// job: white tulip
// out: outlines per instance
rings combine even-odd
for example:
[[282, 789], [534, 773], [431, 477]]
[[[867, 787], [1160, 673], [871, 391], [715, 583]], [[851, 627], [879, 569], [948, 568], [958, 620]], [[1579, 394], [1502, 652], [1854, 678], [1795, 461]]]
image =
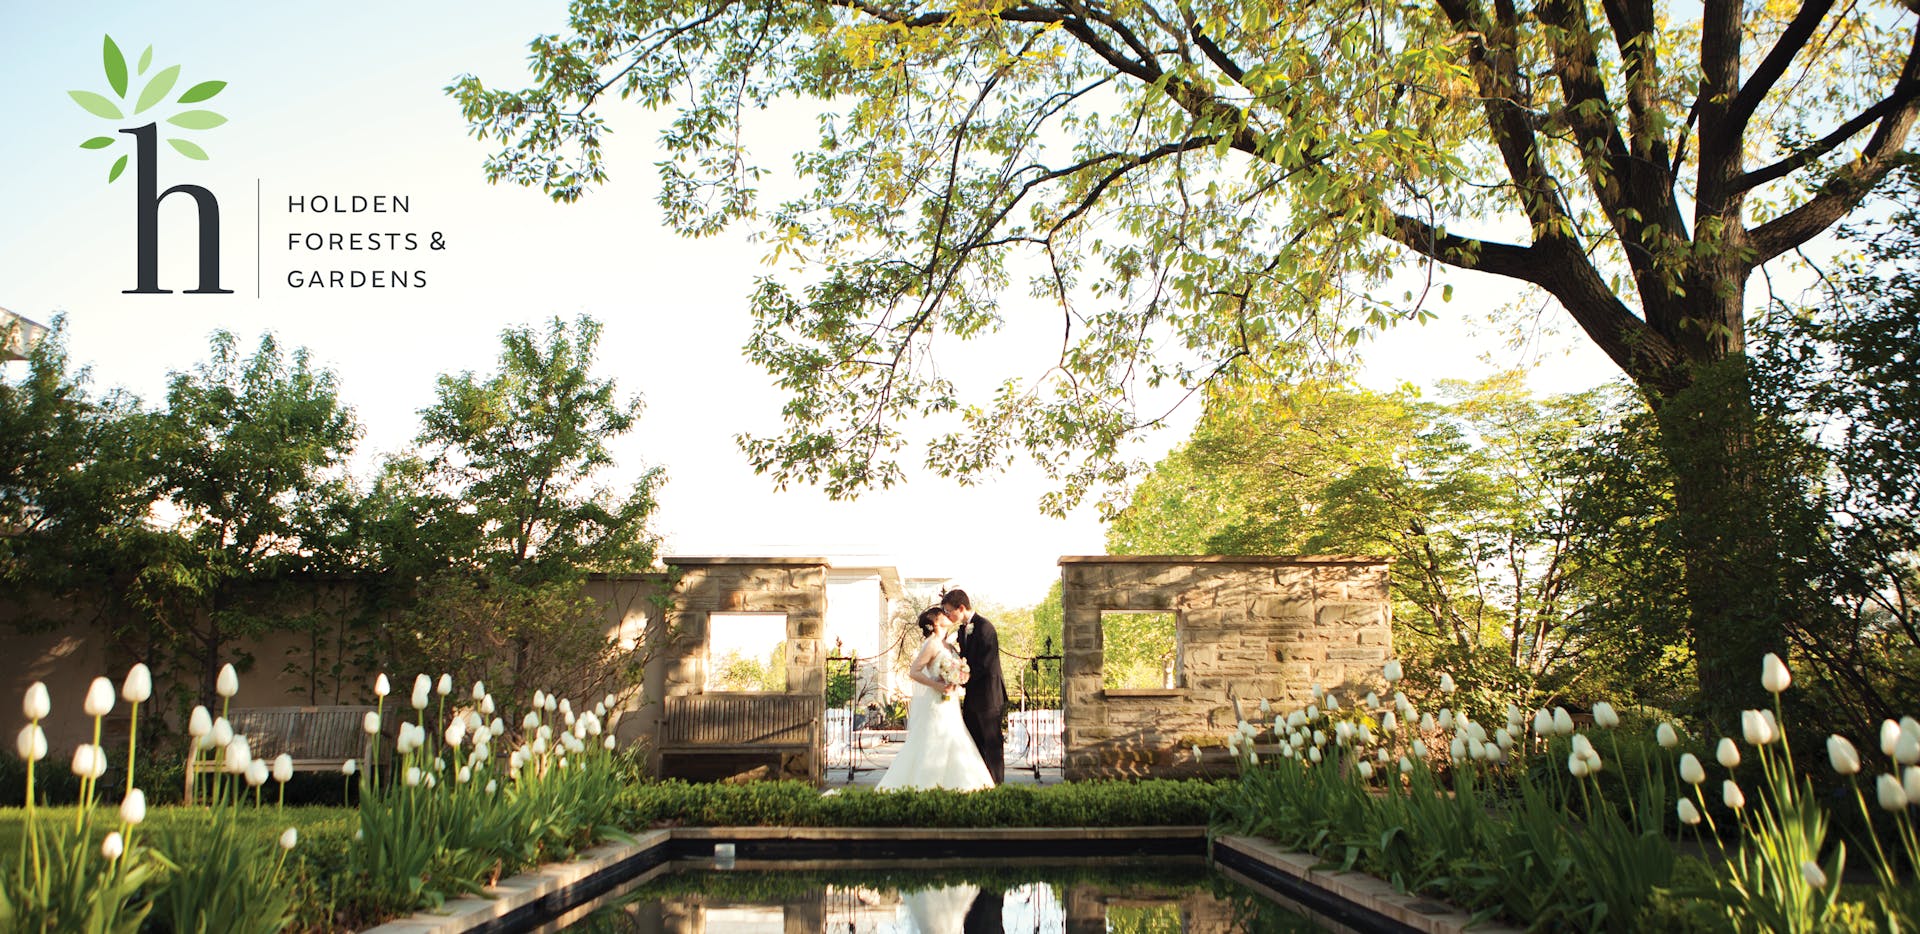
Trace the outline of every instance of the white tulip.
[[290, 780], [294, 772], [293, 761], [288, 753], [280, 753], [272, 763], [272, 776], [276, 782], [284, 783]]
[[1442, 673], [1439, 684], [1439, 689], [1444, 693], [1452, 694], [1456, 689], [1456, 685], [1450, 673]]
[[1837, 734], [1829, 736], [1827, 746], [1831, 765], [1838, 775], [1856, 775], [1861, 769], [1861, 761], [1858, 751], [1849, 740], [1842, 736]]
[[1308, 756], [1311, 762], [1317, 764], [1323, 761], [1323, 755], [1319, 746], [1309, 749]]
[[1341, 706], [1341, 700], [1337, 694], [1333, 692], [1328, 692], [1325, 696], [1324, 701], [1326, 711], [1338, 710]]
[[1388, 660], [1383, 666], [1383, 677], [1390, 685], [1402, 679], [1403, 675], [1403, 669], [1401, 663], [1397, 660]]
[[1574, 736], [1571, 742], [1571, 748], [1574, 754], [1585, 758], [1593, 752], [1593, 747], [1588, 737], [1584, 734], [1579, 734]]
[[88, 778], [92, 777], [99, 754], [98, 747], [88, 744], [81, 744], [75, 748], [71, 766], [72, 774], [82, 778]]
[[471, 780], [472, 774], [472, 769], [467, 766], [462, 766], [457, 773], [457, 782], [461, 784], [466, 784]]
[[617, 698], [615, 693], [610, 692], [602, 699], [608, 709], [613, 709], [617, 708], [618, 704]]
[[1910, 802], [1915, 801], [1920, 801], [1920, 766], [1909, 766], [1902, 770], [1903, 789], [1906, 793]]
[[1679, 741], [1676, 730], [1671, 723], [1663, 722], [1656, 728], [1656, 740], [1661, 747], [1667, 749], [1675, 748]]
[[1380, 706], [1380, 702], [1377, 693], [1370, 691], [1365, 696], [1364, 701], [1366, 709], [1375, 709]]
[[491, 695], [487, 695], [480, 700], [479, 712], [484, 715], [489, 716], [494, 714], [496, 707], [494, 700]]
[[1900, 724], [1901, 736], [1894, 750], [1893, 757], [1900, 765], [1912, 765], [1920, 761], [1920, 724], [1909, 717], [1903, 717]]
[[1746, 710], [1741, 713], [1742, 732], [1748, 744], [1758, 747], [1765, 746], [1777, 738], [1769, 721], [1757, 710]]
[[1679, 772], [1681, 779], [1689, 784], [1698, 785], [1705, 781], [1704, 767], [1693, 753], [1685, 753], [1680, 757]]
[[418, 711], [423, 711], [429, 705], [432, 686], [431, 680], [423, 674], [419, 676], [409, 701], [412, 708]]
[[244, 774], [252, 760], [249, 744], [245, 736], [234, 736], [226, 746], [225, 763], [225, 771], [234, 774]]
[[1737, 746], [1731, 738], [1723, 737], [1718, 744], [1716, 751], [1716, 759], [1722, 766], [1730, 769], [1739, 765], [1741, 758]]
[[1745, 804], [1745, 797], [1739, 786], [1731, 780], [1725, 780], [1723, 784], [1723, 802], [1730, 810], [1741, 810]]
[[1587, 776], [1589, 769], [1586, 761], [1577, 755], [1569, 755], [1567, 763], [1568, 769], [1574, 778], [1583, 778]]
[[370, 711], [365, 714], [363, 721], [363, 731], [369, 735], [377, 735], [381, 730], [381, 721], [380, 714], [376, 712]]
[[358, 767], [356, 760], [349, 758], [341, 766], [342, 775], [351, 776], [357, 773]]
[[36, 762], [46, 758], [48, 751], [47, 740], [43, 729], [36, 723], [30, 723], [19, 732], [17, 740], [17, 752], [24, 761]]
[[496, 794], [498, 785], [496, 780], [489, 779], [485, 787], [485, 792], [489, 795]]
[[455, 719], [446, 729], [444, 735], [447, 745], [451, 748], [458, 748], [464, 740], [466, 732], [466, 725], [463, 721]]
[[239, 685], [236, 671], [231, 663], [226, 663], [219, 671], [216, 682], [216, 693], [223, 698], [231, 698], [237, 694]]
[[1892, 813], [1902, 811], [1908, 806], [1909, 800], [1900, 781], [1892, 774], [1881, 774], [1876, 779], [1876, 789], [1879, 807]]
[[1902, 733], [1900, 725], [1892, 720], [1884, 720], [1880, 728], [1879, 741], [1881, 751], [1889, 758], [1893, 757]]
[[1791, 682], [1790, 672], [1777, 654], [1770, 652], [1764, 656], [1763, 663], [1762, 685], [1767, 691], [1776, 695], [1785, 691]]
[[1426, 759], [1428, 756], [1428, 749], [1425, 743], [1419, 739], [1415, 739], [1411, 745], [1411, 752], [1416, 759]]
[[1269, 699], [1261, 698], [1258, 704], [1258, 709], [1263, 716], [1271, 716], [1272, 710]]
[[538, 714], [530, 711], [523, 719], [522, 723], [524, 731], [531, 731], [537, 728], [540, 722]]
[[1543, 737], [1552, 735], [1554, 731], [1554, 723], [1552, 714], [1547, 710], [1543, 708], [1535, 712], [1532, 723], [1533, 730], [1536, 736]]
[[1468, 754], [1467, 741], [1465, 737], [1456, 735], [1449, 745], [1449, 751], [1452, 759], [1457, 760], [1468, 758]]
[[1399, 771], [1404, 774], [1409, 773], [1413, 770], [1413, 766], [1412, 761], [1405, 755], [1399, 757], [1398, 763]]
[[445, 697], [451, 694], [453, 686], [451, 675], [447, 673], [443, 673], [438, 680], [435, 691], [438, 696]]
[[1335, 728], [1335, 734], [1340, 744], [1344, 745], [1348, 744], [1352, 741], [1354, 734], [1353, 727], [1351, 723], [1347, 721], [1340, 721]]
[[1507, 728], [1501, 728], [1495, 730], [1494, 739], [1494, 744], [1503, 752], [1509, 749], [1513, 743], [1512, 735]]
[[[1828, 883], [1828, 878], [1820, 866], [1812, 860], [1804, 860], [1801, 864], [1800, 869], [1803, 880], [1811, 887], [1817, 890], [1824, 889]], [[1768, 658], [1773, 659], [1773, 655], [1769, 653]]]
[[1620, 722], [1619, 717], [1612, 706], [1606, 700], [1594, 703], [1592, 712], [1596, 726], [1603, 729], [1614, 729], [1618, 727]]
[[1691, 799], [1680, 798], [1677, 803], [1677, 810], [1680, 821], [1689, 826], [1699, 825], [1703, 817]]
[[1442, 730], [1449, 730], [1454, 728], [1454, 717], [1452, 711], [1447, 708], [1442, 708], [1436, 720], [1437, 727]]
[[536, 756], [543, 755], [548, 751], [549, 747], [548, 740], [544, 737], [537, 737], [530, 747], [531, 752]]
[[144, 663], [137, 663], [129, 670], [122, 687], [122, 697], [130, 703], [143, 703], [152, 696], [152, 678], [150, 670]]
[[283, 850], [291, 850], [297, 845], [298, 839], [298, 833], [296, 828], [289, 826], [279, 838], [279, 843]]
[[211, 715], [205, 706], [196, 705], [190, 715], [188, 730], [189, 735], [196, 739], [204, 738], [211, 733], [213, 726]]
[[1327, 737], [1324, 731], [1316, 729], [1312, 731], [1311, 738], [1315, 747], [1323, 747], [1327, 741]]
[[404, 777], [404, 783], [410, 787], [415, 787], [420, 784], [422, 777], [421, 770], [416, 766], [409, 766], [406, 771]]
[[1433, 732], [1438, 729], [1437, 724], [1434, 718], [1431, 714], [1422, 714], [1419, 723], [1419, 730], [1424, 733]]
[[506, 727], [503, 719], [499, 717], [495, 717], [489, 725], [490, 733], [494, 736], [504, 736], [506, 732]]
[[90, 685], [82, 708], [88, 717], [102, 717], [111, 712], [115, 699], [113, 687], [110, 681], [104, 677], [95, 677]]
[[1392, 734], [1397, 730], [1398, 722], [1395, 712], [1389, 711], [1384, 714], [1381, 723], [1382, 729], [1384, 733]]
[[1552, 723], [1555, 733], [1562, 735], [1572, 735], [1574, 731], [1574, 726], [1571, 716], [1564, 707], [1555, 707], [1552, 713]]
[[28, 721], [37, 721], [46, 717], [50, 712], [50, 695], [46, 686], [43, 682], [35, 681], [25, 692], [23, 703], [23, 711]]
[[226, 747], [232, 742], [235, 736], [231, 723], [224, 717], [216, 717], [213, 722], [212, 727], [208, 735], [208, 748], [215, 748]]
[[1354, 728], [1354, 738], [1357, 744], [1361, 746], [1369, 745], [1374, 741], [1374, 737], [1369, 727], [1365, 724], [1361, 723]]
[[1370, 780], [1373, 773], [1373, 766], [1368, 762], [1363, 760], [1357, 763], [1356, 768], [1362, 780]]
[[269, 765], [265, 760], [255, 759], [248, 763], [244, 773], [245, 779], [249, 786], [258, 787], [262, 785], [269, 779], [271, 772]]
[[1313, 699], [1317, 701], [1323, 697], [1325, 693], [1321, 685], [1317, 682], [1310, 683], [1310, 693]]
[[390, 694], [390, 683], [387, 675], [384, 672], [377, 675], [374, 688], [374, 692], [377, 697], [384, 698]]
[[[553, 733], [552, 728], [546, 724], [540, 724], [536, 730], [536, 736], [544, 740], [551, 740]], [[1250, 738], [1255, 734], [1250, 728], [1245, 728], [1242, 732]], [[1243, 722], [1243, 727], [1249, 727]]]
[[474, 684], [470, 695], [471, 699], [476, 703], [480, 702], [488, 696], [484, 683], [477, 680]]
[[139, 825], [144, 819], [147, 812], [147, 802], [143, 791], [137, 787], [127, 792], [119, 811], [122, 821], [130, 825]]
[[617, 747], [616, 738], [611, 735], [607, 735], [603, 741], [603, 747], [609, 751], [614, 751]]
[[1306, 722], [1316, 721], [1321, 716], [1321, 710], [1316, 704], [1310, 704], [1303, 711]]
[[103, 857], [110, 861], [118, 859], [124, 853], [124, 841], [119, 831], [112, 831], [104, 838], [101, 849]]

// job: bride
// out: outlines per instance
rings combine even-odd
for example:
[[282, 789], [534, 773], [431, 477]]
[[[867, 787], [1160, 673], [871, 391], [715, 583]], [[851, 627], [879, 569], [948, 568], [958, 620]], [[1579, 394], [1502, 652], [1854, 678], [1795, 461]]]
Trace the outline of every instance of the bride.
[[878, 784], [880, 790], [938, 788], [968, 791], [993, 787], [993, 780], [962, 719], [957, 692], [966, 679], [956, 647], [947, 640], [954, 627], [940, 606], [923, 612], [918, 622], [928, 635], [913, 660], [908, 674], [915, 683], [909, 706], [907, 738], [888, 771]]

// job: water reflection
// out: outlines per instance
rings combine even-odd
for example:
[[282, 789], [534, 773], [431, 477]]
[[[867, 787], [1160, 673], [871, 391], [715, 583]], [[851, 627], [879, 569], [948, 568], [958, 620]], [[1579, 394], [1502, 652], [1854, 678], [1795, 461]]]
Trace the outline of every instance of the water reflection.
[[888, 869], [778, 872], [681, 870], [667, 873], [613, 899], [576, 923], [569, 930], [629, 934], [1095, 934], [1257, 934], [1320, 930], [1315, 925], [1195, 865], [1137, 867], [1129, 871], [1098, 873], [1075, 867], [1052, 867], [1052, 877], [1042, 871], [906, 872]]

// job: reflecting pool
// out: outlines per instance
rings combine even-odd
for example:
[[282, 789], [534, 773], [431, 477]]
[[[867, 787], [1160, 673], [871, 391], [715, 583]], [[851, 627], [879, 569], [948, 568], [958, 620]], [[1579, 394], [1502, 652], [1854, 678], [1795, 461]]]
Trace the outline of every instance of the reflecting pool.
[[1162, 857], [1147, 861], [1088, 861], [1010, 866], [942, 862], [939, 868], [901, 868], [903, 863], [836, 864], [835, 868], [714, 870], [710, 861], [676, 863], [657, 868], [628, 887], [565, 919], [566, 930], [623, 934], [1094, 934], [1212, 934], [1322, 931], [1322, 927], [1270, 899], [1216, 873], [1197, 857]]

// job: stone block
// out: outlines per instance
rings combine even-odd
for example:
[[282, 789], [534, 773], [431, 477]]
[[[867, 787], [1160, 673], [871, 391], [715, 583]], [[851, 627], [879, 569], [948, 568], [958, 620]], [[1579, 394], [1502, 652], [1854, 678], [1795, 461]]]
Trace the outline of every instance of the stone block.
[[1319, 626], [1330, 628], [1356, 628], [1386, 626], [1387, 622], [1385, 605], [1372, 603], [1328, 603], [1319, 607], [1316, 620]]
[[1272, 578], [1274, 586], [1280, 593], [1301, 598], [1310, 598], [1313, 593], [1315, 580], [1312, 568], [1301, 566], [1291, 566], [1273, 569]]
[[1326, 653], [1327, 660], [1336, 662], [1341, 661], [1368, 662], [1372, 661], [1385, 662], [1387, 655], [1386, 647], [1380, 646], [1359, 646], [1357, 647], [1336, 647], [1328, 649]]
[[1210, 588], [1196, 588], [1180, 592], [1176, 599], [1176, 604], [1180, 609], [1188, 610], [1210, 608], [1216, 605], [1216, 595], [1214, 590]]
[[1271, 596], [1264, 596], [1256, 599], [1252, 605], [1251, 614], [1254, 619], [1265, 620], [1294, 619], [1310, 619], [1314, 613], [1314, 605], [1312, 600], [1295, 597]]

